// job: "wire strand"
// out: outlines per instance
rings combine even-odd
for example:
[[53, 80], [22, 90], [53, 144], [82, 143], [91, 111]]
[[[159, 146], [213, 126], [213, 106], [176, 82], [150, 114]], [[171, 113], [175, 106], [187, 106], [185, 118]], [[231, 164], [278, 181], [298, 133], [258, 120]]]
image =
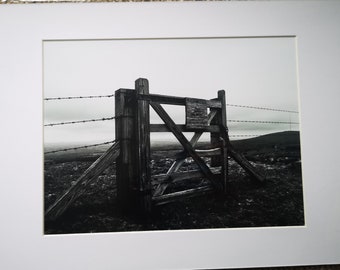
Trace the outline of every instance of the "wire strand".
[[265, 134], [260, 134], [256, 135], [229, 135], [229, 137], [255, 137], [262, 136]]
[[299, 122], [289, 122], [285, 121], [287, 122], [279, 121], [269, 121], [253, 120], [227, 120], [227, 122], [242, 123], [255, 123], [272, 124], [299, 124]]
[[97, 95], [81, 96], [74, 96], [62, 97], [58, 97], [44, 98], [45, 101], [58, 100], [63, 100], [80, 99], [84, 99], [101, 98], [110, 98], [116, 96], [113, 94], [109, 95]]
[[87, 148], [92, 147], [103, 145], [105, 145], [116, 142], [116, 140], [112, 140], [114, 141], [110, 141], [102, 143], [95, 144], [82, 146], [70, 148], [68, 148], [56, 150], [45, 152], [44, 153], [44, 154], [48, 154], [62, 152], [74, 150], [83, 149]]
[[300, 113], [297, 111], [287, 110], [271, 108], [261, 107], [252, 106], [244, 105], [228, 104], [225, 105], [232, 107], [247, 108], [252, 109], [265, 110], [281, 112], [294, 113]]
[[83, 123], [93, 122], [102, 121], [112, 120], [116, 118], [114, 117], [109, 117], [107, 118], [91, 119], [87, 120], [71, 121], [67, 122], [51, 123], [43, 125], [46, 126], [44, 127], [51, 126], [49, 127], [60, 125], [74, 124]]

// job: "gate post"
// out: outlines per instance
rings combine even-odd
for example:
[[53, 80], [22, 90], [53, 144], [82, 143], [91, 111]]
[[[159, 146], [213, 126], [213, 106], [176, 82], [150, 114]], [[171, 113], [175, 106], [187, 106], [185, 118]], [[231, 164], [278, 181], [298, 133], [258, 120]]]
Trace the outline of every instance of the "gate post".
[[120, 89], [115, 92], [115, 137], [120, 145], [120, 153], [116, 160], [117, 195], [118, 203], [123, 211], [131, 210], [134, 201], [132, 189], [136, 184], [134, 182], [135, 178], [134, 153], [133, 149], [134, 141], [134, 121], [135, 117], [134, 112], [135, 91], [128, 89]]
[[116, 161], [117, 189], [117, 196], [119, 204], [123, 211], [147, 213], [151, 212], [152, 201], [151, 186], [150, 149], [150, 131], [149, 102], [139, 99], [139, 94], [149, 94], [148, 80], [144, 79], [138, 79], [135, 83], [135, 90], [129, 89], [120, 89], [115, 92], [115, 120], [116, 125], [115, 129], [116, 139], [120, 144], [120, 154]]
[[[211, 166], [222, 166], [221, 171], [221, 175], [223, 187], [223, 191], [226, 192], [226, 188], [228, 177], [228, 156], [227, 152], [226, 145], [229, 141], [229, 137], [222, 134], [228, 134], [220, 131], [219, 133], [211, 133], [211, 143], [212, 145], [216, 144], [220, 144], [222, 149], [221, 157], [212, 157], [211, 162]], [[221, 109], [216, 109], [217, 113], [211, 122], [211, 124], [217, 125], [222, 129], [227, 130], [227, 125], [226, 102], [226, 96], [224, 90], [219, 90], [217, 100], [221, 101]]]
[[149, 94], [149, 84], [147, 79], [141, 78], [135, 81], [135, 87], [137, 98], [135, 129], [136, 131], [136, 153], [135, 157], [136, 159], [137, 181], [139, 185], [138, 188], [138, 203], [141, 210], [146, 213], [150, 213], [152, 205], [151, 182], [150, 154], [150, 121], [149, 106], [149, 102], [138, 98], [138, 95], [143, 94]]

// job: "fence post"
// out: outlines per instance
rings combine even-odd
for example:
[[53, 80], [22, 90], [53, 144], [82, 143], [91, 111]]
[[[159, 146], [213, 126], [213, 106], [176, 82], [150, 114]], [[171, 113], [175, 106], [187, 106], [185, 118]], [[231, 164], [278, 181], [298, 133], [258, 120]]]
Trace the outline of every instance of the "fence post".
[[[211, 133], [211, 145], [217, 144], [221, 144], [222, 150], [221, 157], [213, 157], [211, 160], [211, 166], [214, 167], [218, 166], [222, 166], [221, 171], [221, 175], [223, 187], [224, 192], [226, 192], [226, 188], [228, 177], [228, 157], [227, 150], [225, 146], [230, 139], [222, 134], [228, 134], [225, 132], [221, 132], [217, 133]], [[217, 113], [211, 122], [211, 124], [218, 125], [221, 127], [219, 128], [227, 130], [227, 125], [226, 102], [226, 96], [224, 90], [219, 90], [217, 99], [222, 103], [221, 109], [216, 109]]]
[[116, 161], [117, 166], [117, 195], [118, 201], [123, 211], [127, 211], [131, 212], [136, 211], [147, 213], [151, 212], [152, 201], [151, 186], [150, 151], [150, 130], [149, 107], [148, 101], [140, 100], [138, 97], [139, 94], [149, 94], [148, 80], [144, 79], [138, 79], [135, 83], [135, 90], [129, 89], [120, 89], [115, 92], [115, 98], [116, 138], [120, 143], [120, 154]]
[[150, 213], [152, 205], [151, 182], [150, 154], [150, 122], [149, 107], [149, 103], [150, 102], [138, 99], [138, 94], [149, 94], [149, 84], [147, 79], [140, 78], [135, 81], [135, 87], [137, 98], [135, 129], [136, 131], [136, 164], [138, 187], [138, 203], [140, 208], [143, 212]]
[[137, 184], [134, 183], [135, 177], [133, 145], [134, 145], [134, 118], [135, 120], [134, 109], [135, 91], [127, 89], [120, 89], [115, 92], [115, 137], [120, 145], [120, 154], [116, 160], [116, 168], [117, 190], [117, 198], [121, 209], [125, 211], [129, 210], [133, 207], [134, 197], [131, 189]]

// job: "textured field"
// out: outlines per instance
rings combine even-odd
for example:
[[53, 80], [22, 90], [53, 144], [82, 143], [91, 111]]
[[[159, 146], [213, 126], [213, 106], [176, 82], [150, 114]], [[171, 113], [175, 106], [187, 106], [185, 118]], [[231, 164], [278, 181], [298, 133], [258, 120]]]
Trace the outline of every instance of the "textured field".
[[[233, 160], [229, 160], [229, 177], [228, 190], [226, 195], [211, 194], [187, 199], [156, 207], [152, 215], [146, 218], [135, 215], [124, 215], [119, 212], [116, 201], [115, 165], [105, 171], [67, 211], [64, 215], [54, 222], [45, 223], [45, 234], [132, 231], [227, 228], [250, 227], [285, 226], [295, 226], [304, 225], [303, 196], [299, 142], [297, 133], [286, 133], [265, 138], [240, 142], [235, 142], [235, 144], [260, 172], [266, 175], [266, 184], [260, 186], [253, 183], [249, 177]], [[95, 159], [98, 153], [87, 152], [78, 154], [63, 154], [45, 159], [45, 190], [44, 194], [45, 208], [52, 204], [61, 194], [67, 190], [82, 173]], [[152, 152], [152, 160], [150, 164], [153, 174], [165, 173], [173, 161], [171, 157], [176, 151], [164, 150], [165, 146], [162, 148]], [[181, 169], [190, 170], [196, 167], [191, 161]], [[186, 183], [189, 187], [190, 180]], [[185, 183], [181, 188], [185, 187]]]

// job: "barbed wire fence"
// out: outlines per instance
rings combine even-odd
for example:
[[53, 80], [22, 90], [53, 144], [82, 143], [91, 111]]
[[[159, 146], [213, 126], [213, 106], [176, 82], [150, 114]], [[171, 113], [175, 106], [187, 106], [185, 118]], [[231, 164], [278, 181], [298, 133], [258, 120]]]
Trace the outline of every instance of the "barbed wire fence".
[[[297, 121], [292, 121], [291, 119], [291, 115], [295, 115], [299, 114], [299, 112], [294, 110], [289, 110], [276, 108], [264, 107], [247, 105], [231, 104], [226, 104], [227, 108], [228, 107], [239, 109], [245, 109], [256, 110], [272, 112], [282, 113], [289, 114], [289, 121], [283, 121], [261, 120], [253, 120], [228, 119], [227, 121], [228, 123], [237, 124], [249, 124], [254, 124], [258, 125], [259, 124], [263, 125], [261, 124], [267, 125], [265, 124], [281, 126], [284, 125], [290, 125], [289, 130], [292, 130], [292, 127], [301, 124]], [[262, 134], [229, 134], [229, 137], [234, 138], [245, 138], [256, 137], [268, 134], [269, 133], [266, 133]], [[289, 129], [285, 129], [281, 131], [285, 131]], [[236, 127], [240, 128], [240, 126], [239, 125]]]
[[107, 98], [111, 98], [116, 96], [113, 94], [109, 95], [96, 95], [78, 96], [72, 96], [60, 97], [56, 97], [44, 98], [45, 101], [62, 100], [80, 99], [90, 99]]
[[[301, 123], [294, 121], [278, 121], [256, 120], [231, 119], [226, 121], [230, 123], [247, 124], [266, 124], [291, 125], [298, 125]], [[70, 121], [51, 123], [44, 124], [44, 127], [50, 127], [67, 125], [88, 123], [93, 122], [98, 122], [114, 120], [117, 117], [113, 116], [98, 118], [81, 120], [74, 121]], [[263, 107], [247, 105], [231, 104], [226, 104], [227, 107], [231, 107], [243, 109], [247, 109], [267, 111], [294, 114], [298, 114], [298, 111], [291, 110], [287, 110], [275, 108]], [[43, 98], [47, 102], [54, 101], [70, 100], [83, 99], [94, 99], [111, 98], [115, 97], [114, 93], [109, 95], [98, 95], [76, 96], [54, 97]], [[48, 151], [44, 152], [44, 154], [51, 154], [61, 152], [72, 151], [94, 147], [112, 144], [117, 141], [114, 139], [112, 140], [100, 143], [86, 145], [82, 146], [65, 148], [56, 150]], [[237, 138], [247, 138], [260, 136], [266, 134], [232, 134], [228, 137]]]
[[[50, 97], [44, 98], [44, 101], [59, 101], [66, 100], [87, 99], [96, 99], [109, 98], [113, 98], [115, 97], [114, 93], [109, 95], [97, 95], [75, 96], [54, 97]], [[80, 124], [93, 122], [97, 122], [113, 120], [115, 119], [115, 116], [109, 116], [111, 117], [106, 117], [90, 119], [73, 121], [69, 121], [44, 124], [44, 127], [50, 127], [67, 125], [76, 124]], [[44, 152], [44, 154], [52, 154], [62, 152], [79, 150], [80, 149], [84, 149], [106, 145], [112, 144], [116, 142], [115, 138], [113, 140], [105, 142], [74, 147], [65, 148], [61, 149], [48, 151]]]
[[54, 123], [44, 124], [44, 126], [52, 126], [50, 127], [60, 125], [74, 124], [83, 123], [94, 122], [103, 121], [112, 120], [116, 118], [114, 117], [106, 117], [108, 118], [91, 119], [86, 120], [72, 121], [64, 122]]
[[50, 154], [60, 152], [70, 151], [73, 150], [84, 149], [92, 147], [100, 146], [105, 145], [112, 144], [116, 142], [116, 140], [114, 140], [110, 141], [101, 143], [94, 144], [82, 146], [69, 148], [56, 150], [44, 152], [44, 154]]

